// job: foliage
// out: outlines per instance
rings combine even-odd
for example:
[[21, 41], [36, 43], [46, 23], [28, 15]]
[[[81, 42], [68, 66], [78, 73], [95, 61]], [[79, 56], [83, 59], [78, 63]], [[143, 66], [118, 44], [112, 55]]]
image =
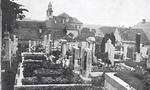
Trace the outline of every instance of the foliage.
[[87, 41], [85, 40], [89, 37], [95, 37], [95, 34], [92, 30], [91, 32], [89, 28], [83, 28], [79, 34], [77, 38], [79, 41]]
[[24, 59], [28, 59], [37, 60], [46, 60], [46, 57], [43, 55], [28, 55], [24, 57]]
[[67, 32], [67, 26], [65, 26], [63, 30], [63, 32], [66, 36]]
[[111, 32], [110, 36], [110, 40], [111, 40], [113, 45], [115, 46], [116, 39], [113, 32], [112, 34]]
[[144, 75], [140, 73], [129, 71], [122, 71], [117, 73], [114, 75], [118, 77], [133, 87], [138, 90], [149, 90], [145, 88], [147, 88], [147, 87], [143, 81]]
[[23, 8], [22, 7], [24, 6], [15, 2], [13, 1], [15, 0], [2, 0], [1, 3], [2, 3], [1, 6], [3, 14], [2, 15], [3, 20], [2, 21], [2, 29], [4, 33], [4, 29], [5, 31], [7, 26], [7, 30], [11, 33], [13, 33], [13, 30], [12, 32], [14, 25], [14, 24], [17, 18], [18, 19], [23, 19], [25, 16], [23, 12], [25, 11], [28, 12], [28, 10]]
[[100, 49], [101, 47], [101, 57], [102, 61], [108, 64], [111, 64], [110, 59], [109, 61], [108, 56], [106, 52], [105, 51], [105, 44], [106, 44], [108, 39], [110, 39], [112, 44], [115, 46], [115, 41], [116, 41], [115, 37], [113, 33], [109, 34], [106, 33], [102, 40], [101, 45]]
[[37, 77], [27, 77], [23, 79], [22, 80], [22, 84], [25, 85], [34, 85], [39, 83]]
[[113, 33], [109, 34], [106, 33], [102, 40], [101, 45], [101, 52], [104, 53], [105, 51], [105, 43], [107, 43], [107, 40], [110, 39], [112, 44], [115, 46], [116, 39], [115, 38], [114, 34]]
[[97, 44], [95, 46], [96, 50], [95, 48], [95, 55], [97, 58], [101, 58], [100, 46], [101, 45]]
[[56, 70], [52, 69], [46, 69], [42, 68], [40, 69], [34, 70], [34, 73], [37, 77], [37, 75], [44, 76], [55, 76], [53, 77], [59, 76], [63, 74], [63, 70], [61, 69], [54, 69]]
[[104, 86], [104, 80], [105, 80], [103, 76], [96, 76], [98, 77], [93, 77], [92, 80], [92, 84], [95, 86]]

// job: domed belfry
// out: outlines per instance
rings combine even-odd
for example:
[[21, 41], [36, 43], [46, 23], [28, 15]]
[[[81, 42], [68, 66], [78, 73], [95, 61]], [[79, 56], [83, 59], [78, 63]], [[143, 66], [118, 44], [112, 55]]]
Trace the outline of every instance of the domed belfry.
[[53, 17], [53, 14], [52, 5], [50, 1], [48, 6], [47, 13], [47, 18], [49, 19]]

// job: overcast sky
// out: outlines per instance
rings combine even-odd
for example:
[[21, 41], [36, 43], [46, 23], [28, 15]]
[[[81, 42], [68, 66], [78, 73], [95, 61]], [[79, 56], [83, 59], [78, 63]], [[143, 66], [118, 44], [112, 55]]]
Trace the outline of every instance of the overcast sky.
[[55, 16], [65, 12], [71, 16], [78, 18], [80, 21], [86, 24], [108, 25], [115, 26], [121, 25], [127, 26], [131, 26], [136, 24], [142, 20], [143, 19], [147, 19], [145, 20], [150, 21], [150, 0], [19, 0], [19, 2], [23, 4], [30, 12], [25, 15], [31, 19], [42, 20], [46, 19], [46, 11], [48, 7], [49, 2], [51, 2], [53, 6], [53, 11], [54, 11], [53, 15]]

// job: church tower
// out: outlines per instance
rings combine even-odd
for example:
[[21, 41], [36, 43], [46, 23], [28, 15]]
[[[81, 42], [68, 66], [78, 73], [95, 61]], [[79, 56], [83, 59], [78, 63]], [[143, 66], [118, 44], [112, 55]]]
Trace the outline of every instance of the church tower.
[[50, 19], [54, 16], [53, 15], [52, 5], [50, 1], [48, 6], [47, 13], [47, 18]]

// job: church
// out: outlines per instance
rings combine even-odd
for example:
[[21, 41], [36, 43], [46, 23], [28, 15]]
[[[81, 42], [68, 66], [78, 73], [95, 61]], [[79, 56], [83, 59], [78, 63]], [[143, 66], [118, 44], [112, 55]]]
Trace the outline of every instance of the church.
[[30, 20], [23, 19], [25, 20], [18, 20], [16, 24], [16, 27], [14, 31], [15, 35], [19, 38], [20, 41], [37, 40], [42, 40], [45, 34], [46, 35], [51, 34], [51, 38], [54, 40], [57, 40], [62, 38], [66, 36], [67, 35], [71, 35], [73, 37], [77, 37], [79, 33], [79, 31], [81, 28], [83, 24], [83, 23], [78, 20], [77, 18], [73, 17], [72, 17], [66, 13], [63, 13], [57, 16], [53, 16], [53, 11], [51, 1], [48, 6], [48, 8], [46, 12], [47, 13], [47, 17], [46, 20], [42, 21]]

